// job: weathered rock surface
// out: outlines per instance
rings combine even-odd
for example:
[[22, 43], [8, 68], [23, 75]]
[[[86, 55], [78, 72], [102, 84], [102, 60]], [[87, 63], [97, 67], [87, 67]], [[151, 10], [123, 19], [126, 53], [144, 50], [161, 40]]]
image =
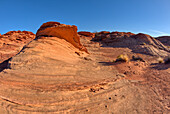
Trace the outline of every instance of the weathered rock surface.
[[155, 38], [160, 41], [162, 43], [167, 46], [170, 46], [170, 36], [162, 36]]
[[129, 33], [121, 32], [113, 32], [109, 34], [96, 34], [96, 37], [92, 39], [94, 40], [92, 41], [97, 41], [101, 42], [103, 46], [120, 47], [126, 47], [130, 48], [133, 52], [147, 54], [156, 56], [160, 56], [164, 57], [169, 55], [170, 49], [169, 49], [165, 46], [159, 41], [149, 35], [140, 33], [135, 35], [135, 34], [128, 32]]
[[10, 58], [18, 53], [23, 47], [25, 45], [35, 38], [35, 34], [31, 33], [33, 32], [25, 31], [9, 31], [11, 32], [7, 32], [7, 33], [0, 36], [0, 62], [2, 62]]

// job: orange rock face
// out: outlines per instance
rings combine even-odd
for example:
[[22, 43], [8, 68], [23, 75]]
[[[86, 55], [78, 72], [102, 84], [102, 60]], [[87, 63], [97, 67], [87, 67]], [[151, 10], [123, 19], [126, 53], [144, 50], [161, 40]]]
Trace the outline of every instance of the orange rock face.
[[29, 42], [35, 38], [35, 34], [31, 32], [27, 31], [10, 31], [2, 35], [0, 35], [0, 56], [1, 54], [0, 58], [0, 62], [2, 62], [10, 58], [18, 53], [23, 47], [25, 45]]
[[36, 38], [39, 38], [40, 36], [51, 37], [57, 37], [63, 39], [64, 39], [68, 42], [70, 43], [75, 47], [82, 51], [84, 51], [88, 53], [86, 48], [82, 45], [81, 45], [80, 41], [80, 37], [78, 35], [77, 30], [77, 26], [72, 25], [74, 26], [72, 26], [63, 24], [61, 24], [58, 22], [46, 22], [48, 23], [44, 23], [38, 30], [36, 34]]
[[83, 35], [89, 37], [94, 37], [95, 34], [90, 32], [82, 31], [78, 32], [79, 35]]

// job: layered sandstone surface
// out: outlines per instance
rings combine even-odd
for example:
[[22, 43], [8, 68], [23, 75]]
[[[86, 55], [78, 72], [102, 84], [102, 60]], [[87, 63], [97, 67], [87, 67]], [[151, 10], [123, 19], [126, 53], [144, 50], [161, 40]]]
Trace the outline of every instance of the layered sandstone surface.
[[[78, 35], [75, 26], [64, 25], [57, 22], [49, 22], [43, 24], [37, 32], [35, 39], [29, 43], [15, 56], [6, 62], [8, 63], [7, 68], [0, 72], [0, 113], [5, 114], [25, 114], [29, 113], [34, 114], [69, 113], [73, 114], [78, 113], [103, 114], [126, 114], [124, 113], [136, 114], [169, 113], [169, 86], [170, 64], [161, 64], [156, 61], [159, 55], [151, 56], [152, 54], [150, 50], [147, 54], [135, 51], [135, 47], [139, 46], [141, 51], [146, 48], [140, 46], [146, 46], [157, 49], [158, 51], [163, 50], [165, 55], [169, 53], [160, 42], [153, 40], [151, 36], [143, 34], [138, 34], [119, 32], [111, 32], [103, 31], [99, 33], [93, 39], [93, 36], [82, 35]], [[121, 54], [127, 54], [130, 61], [125, 63], [117, 62], [112, 62]], [[131, 60], [132, 56], [140, 56], [145, 61], [137, 61]], [[88, 49], [89, 55], [87, 52]]]
[[[0, 80], [2, 88], [0, 88], [0, 98], [5, 100], [11, 102], [15, 105], [19, 104], [19, 107], [10, 106], [14, 109], [7, 111], [16, 113], [29, 112], [51, 112], [49, 111], [59, 112], [68, 109], [73, 106], [73, 107], [77, 107], [80, 105], [85, 105], [89, 100], [88, 96], [90, 88], [98, 87], [100, 89], [104, 85], [110, 82], [117, 80], [116, 73], [117, 75], [117, 71], [112, 68], [108, 66], [104, 66], [99, 63], [95, 61], [95, 57], [91, 56], [87, 53], [87, 49], [80, 44], [80, 39], [78, 35], [76, 26], [72, 26], [60, 24], [54, 22], [50, 22], [42, 25], [37, 32], [36, 37], [33, 41], [28, 44], [15, 56], [11, 58], [8, 62], [8, 67], [0, 73]], [[7, 109], [3, 108], [2, 106], [0, 111], [1, 113]], [[86, 102], [79, 102], [80, 99]]]
[[23, 47], [25, 45], [35, 38], [35, 34], [31, 33], [33, 32], [25, 31], [11, 31], [9, 32], [5, 33], [7, 34], [0, 35], [0, 62], [2, 62], [10, 58], [18, 53]]

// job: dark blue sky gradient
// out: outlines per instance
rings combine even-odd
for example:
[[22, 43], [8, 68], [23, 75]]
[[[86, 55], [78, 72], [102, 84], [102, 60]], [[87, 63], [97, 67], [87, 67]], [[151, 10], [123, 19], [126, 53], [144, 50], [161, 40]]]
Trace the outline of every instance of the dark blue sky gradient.
[[14, 30], [26, 30], [31, 31], [35, 33], [42, 23], [49, 21], [57, 21], [65, 24], [69, 24], [78, 26], [79, 31], [89, 31], [93, 32], [105, 30], [112, 31], [132, 32], [136, 33], [141, 32], [149, 34], [153, 36], [166, 35], [170, 35], [170, 0], [0, 0], [0, 33], [3, 34], [9, 31]]

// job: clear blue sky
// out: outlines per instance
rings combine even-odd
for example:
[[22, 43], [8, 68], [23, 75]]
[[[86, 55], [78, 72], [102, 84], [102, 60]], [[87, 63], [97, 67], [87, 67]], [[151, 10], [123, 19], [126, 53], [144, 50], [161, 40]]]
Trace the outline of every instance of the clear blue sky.
[[31, 31], [35, 33], [42, 23], [49, 21], [57, 21], [65, 24], [69, 24], [78, 26], [79, 31], [90, 31], [92, 32], [105, 30], [112, 31], [132, 32], [136, 33], [141, 32], [149, 34], [153, 36], [170, 35], [170, 0], [0, 0], [0, 33], [3, 34], [9, 31], [14, 30], [26, 30]]

